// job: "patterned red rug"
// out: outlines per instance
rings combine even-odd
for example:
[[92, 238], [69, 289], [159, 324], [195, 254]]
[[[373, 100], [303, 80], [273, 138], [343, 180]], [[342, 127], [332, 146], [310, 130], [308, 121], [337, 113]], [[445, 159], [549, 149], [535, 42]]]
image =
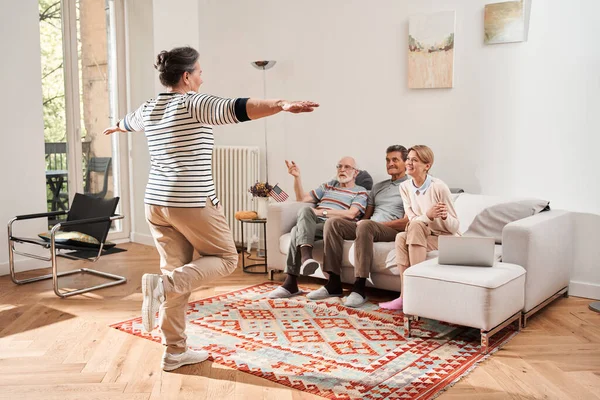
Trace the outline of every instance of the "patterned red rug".
[[[188, 344], [191, 348], [207, 350], [215, 362], [306, 392], [332, 399], [431, 399], [466, 374], [485, 357], [479, 353], [479, 334], [477, 330], [422, 319], [414, 324], [414, 337], [404, 338], [402, 313], [379, 309], [375, 304], [369, 303], [359, 309], [344, 308], [338, 299], [316, 302], [308, 300], [303, 296], [279, 300], [266, 299], [265, 294], [276, 287], [276, 283], [265, 283], [191, 303], [188, 313]], [[150, 334], [141, 333], [141, 317], [112, 325], [112, 327], [137, 336], [160, 342], [158, 328]], [[516, 334], [513, 330], [507, 329], [491, 338], [490, 355]]]

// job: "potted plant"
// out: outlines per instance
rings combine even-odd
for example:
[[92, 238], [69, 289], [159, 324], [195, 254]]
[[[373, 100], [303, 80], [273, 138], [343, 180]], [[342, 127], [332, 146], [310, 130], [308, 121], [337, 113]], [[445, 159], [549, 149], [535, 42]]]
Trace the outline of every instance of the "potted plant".
[[270, 193], [273, 188], [268, 182], [257, 182], [250, 187], [248, 191], [252, 194], [253, 198], [257, 205], [257, 214], [259, 219], [266, 219], [267, 215], [269, 198]]

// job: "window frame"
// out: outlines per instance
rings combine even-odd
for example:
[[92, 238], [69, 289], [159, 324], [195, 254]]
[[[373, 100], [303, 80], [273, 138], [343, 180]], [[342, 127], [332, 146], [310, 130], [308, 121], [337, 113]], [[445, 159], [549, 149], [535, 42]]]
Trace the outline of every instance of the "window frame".
[[[81, 143], [81, 119], [79, 69], [77, 30], [77, 18], [76, 1], [66, 0], [61, 0], [61, 7], [65, 92], [65, 111], [67, 143]], [[117, 61], [109, 64], [108, 76], [110, 81], [109, 86], [110, 124], [116, 124], [120, 115], [125, 115], [127, 101], [125, 10], [124, 0], [105, 0], [109, 14], [107, 18], [114, 28], [110, 32], [107, 48], [109, 59]], [[119, 210], [125, 217], [120, 223], [120, 229], [109, 233], [109, 240], [129, 241], [131, 232], [131, 207], [130, 203], [128, 141], [126, 135], [112, 134], [113, 178], [115, 186], [115, 195], [120, 197]], [[67, 145], [68, 185], [69, 189], [69, 205], [76, 193], [84, 191], [84, 178], [81, 166], [83, 162], [82, 146]]]

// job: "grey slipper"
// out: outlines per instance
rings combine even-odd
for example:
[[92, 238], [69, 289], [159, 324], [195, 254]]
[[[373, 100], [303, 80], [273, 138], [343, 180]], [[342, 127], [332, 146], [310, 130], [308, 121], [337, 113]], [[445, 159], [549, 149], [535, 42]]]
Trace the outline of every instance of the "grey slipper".
[[342, 293], [336, 294], [330, 294], [324, 286], [320, 288], [315, 290], [308, 293], [306, 297], [311, 300], [320, 300], [332, 297], [340, 297], [344, 295]]
[[359, 294], [355, 292], [351, 292], [350, 294], [345, 300], [343, 304], [347, 307], [356, 308], [361, 306], [367, 302], [367, 298], [363, 297]]
[[280, 286], [275, 289], [267, 294], [267, 298], [274, 299], [290, 298], [305, 293], [301, 290], [296, 291], [298, 292], [293, 293], [281, 286]]
[[320, 267], [320, 263], [314, 259], [310, 258], [303, 262], [300, 269], [300, 274], [303, 275], [311, 275], [315, 273]]

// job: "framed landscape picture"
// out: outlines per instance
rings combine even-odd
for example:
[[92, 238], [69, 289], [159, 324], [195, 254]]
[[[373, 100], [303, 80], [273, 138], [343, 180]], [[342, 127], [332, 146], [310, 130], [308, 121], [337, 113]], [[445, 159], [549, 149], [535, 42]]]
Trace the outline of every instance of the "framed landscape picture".
[[484, 44], [493, 44], [517, 42], [524, 42], [527, 38], [527, 33], [525, 21], [525, 11], [523, 1], [508, 1], [508, 2], [488, 4], [485, 6], [484, 19]]
[[409, 20], [408, 57], [408, 88], [453, 88], [454, 43], [455, 21], [455, 11], [444, 11], [428, 14], [411, 16]]

